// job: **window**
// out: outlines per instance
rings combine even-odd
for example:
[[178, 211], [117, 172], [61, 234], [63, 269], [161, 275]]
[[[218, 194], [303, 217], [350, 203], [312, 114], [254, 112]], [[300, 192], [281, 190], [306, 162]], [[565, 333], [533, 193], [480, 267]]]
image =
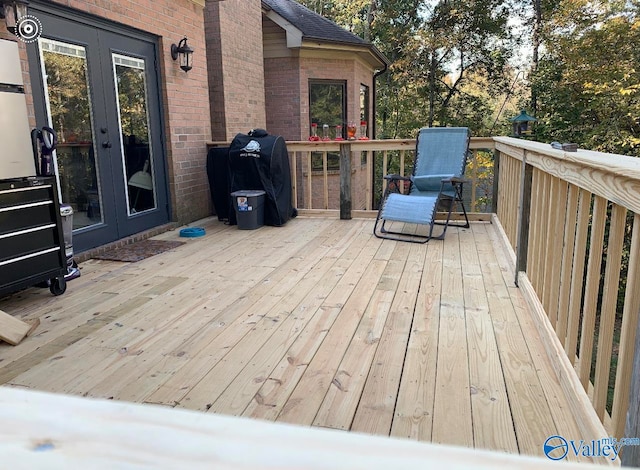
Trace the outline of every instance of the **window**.
[[[361, 83], [360, 88], [360, 128], [359, 132], [361, 137], [368, 137], [371, 133], [369, 106], [370, 101], [369, 98], [369, 87]], [[367, 161], [367, 152], [361, 152], [361, 165], [366, 167]]]
[[368, 85], [360, 84], [360, 118], [361, 122], [366, 122], [367, 128], [366, 132], [367, 132], [366, 136], [371, 136], [371, 127], [369, 106], [370, 100], [370, 94]]
[[[323, 136], [323, 127], [326, 123], [328, 127], [328, 138], [333, 140], [337, 137], [345, 138], [346, 128], [346, 82], [342, 81], [320, 80], [309, 80], [309, 96], [310, 124], [317, 124], [318, 135], [321, 139]], [[323, 170], [322, 155], [319, 151], [312, 153], [312, 170]], [[333, 170], [339, 170], [339, 154], [333, 152], [328, 154], [328, 169]], [[342, 126], [341, 130], [336, 126]]]

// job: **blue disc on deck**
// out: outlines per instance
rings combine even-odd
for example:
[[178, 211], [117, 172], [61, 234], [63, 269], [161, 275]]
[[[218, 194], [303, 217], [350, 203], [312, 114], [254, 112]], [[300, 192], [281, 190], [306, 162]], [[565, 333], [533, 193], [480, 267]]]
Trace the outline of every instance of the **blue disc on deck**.
[[185, 228], [181, 230], [180, 231], [180, 237], [183, 237], [192, 238], [204, 236], [206, 233], [205, 229], [200, 227], [188, 227], [190, 228]]

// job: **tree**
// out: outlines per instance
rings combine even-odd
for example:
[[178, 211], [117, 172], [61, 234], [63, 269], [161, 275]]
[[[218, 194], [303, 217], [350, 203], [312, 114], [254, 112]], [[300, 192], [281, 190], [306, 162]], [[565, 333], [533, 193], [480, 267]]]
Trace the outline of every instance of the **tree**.
[[[391, 138], [413, 136], [418, 128], [427, 125], [455, 125], [460, 112], [452, 109], [453, 100], [463, 94], [464, 85], [470, 83], [470, 77], [482, 75], [493, 91], [490, 96], [500, 95], [507, 88], [509, 80], [505, 72], [511, 49], [508, 22], [509, 10], [503, 1], [442, 0], [438, 1], [412, 0], [359, 0], [355, 1], [341, 0], [326, 1], [308, 0], [302, 3], [365, 38], [370, 34], [370, 39], [391, 61], [388, 73], [378, 82], [377, 100], [379, 137]], [[474, 134], [478, 135], [487, 132], [488, 128], [474, 128]], [[475, 106], [484, 94], [468, 101]], [[480, 108], [486, 108], [484, 101]]]
[[544, 34], [545, 51], [540, 60], [539, 68], [532, 81], [532, 85], [538, 98], [538, 123], [537, 140], [557, 140], [577, 142], [583, 147], [606, 152], [640, 156], [640, 53], [636, 45], [640, 40], [640, 20], [638, 3], [616, 2], [600, 2], [598, 9], [587, 2], [565, 2], [560, 4], [547, 21]]

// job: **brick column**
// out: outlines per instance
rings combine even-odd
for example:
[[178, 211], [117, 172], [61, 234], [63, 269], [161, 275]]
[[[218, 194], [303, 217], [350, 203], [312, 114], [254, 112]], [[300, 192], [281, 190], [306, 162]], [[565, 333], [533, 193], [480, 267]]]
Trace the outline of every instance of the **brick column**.
[[260, 0], [226, 0], [221, 2], [207, 2], [205, 9], [205, 33], [208, 50], [209, 82], [212, 123], [212, 135], [214, 140], [230, 140], [238, 132], [246, 133], [249, 129], [266, 127], [263, 48], [262, 43], [262, 12]]

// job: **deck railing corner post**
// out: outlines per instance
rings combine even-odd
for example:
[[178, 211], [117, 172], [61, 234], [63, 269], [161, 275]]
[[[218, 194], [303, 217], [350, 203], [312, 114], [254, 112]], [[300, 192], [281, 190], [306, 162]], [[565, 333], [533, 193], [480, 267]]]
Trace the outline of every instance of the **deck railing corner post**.
[[492, 200], [491, 213], [498, 214], [498, 195], [499, 187], [500, 165], [500, 151], [494, 148], [493, 180], [492, 193]]
[[518, 212], [516, 250], [515, 284], [518, 285], [518, 278], [519, 272], [526, 272], [529, 240], [529, 231], [532, 191], [533, 167], [527, 163], [527, 155], [525, 151], [522, 161], [521, 179]]

